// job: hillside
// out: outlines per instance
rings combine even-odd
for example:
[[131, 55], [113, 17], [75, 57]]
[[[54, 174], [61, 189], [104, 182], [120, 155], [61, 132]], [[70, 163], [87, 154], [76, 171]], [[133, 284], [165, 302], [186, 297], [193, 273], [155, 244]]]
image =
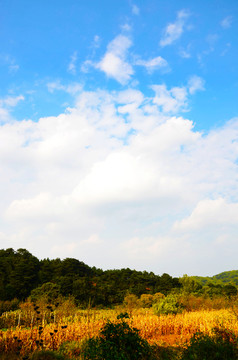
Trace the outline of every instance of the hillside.
[[204, 285], [208, 283], [221, 284], [227, 284], [229, 283], [238, 286], [238, 270], [233, 270], [229, 271], [226, 271], [218, 274], [211, 277], [204, 277], [196, 276], [194, 277], [197, 281], [198, 280]]

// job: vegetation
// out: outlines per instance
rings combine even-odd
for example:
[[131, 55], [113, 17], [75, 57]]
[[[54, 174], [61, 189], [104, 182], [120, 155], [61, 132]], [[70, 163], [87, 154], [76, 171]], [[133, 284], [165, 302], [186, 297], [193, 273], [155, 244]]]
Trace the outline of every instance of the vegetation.
[[205, 281], [185, 275], [179, 279], [166, 274], [160, 276], [150, 273], [127, 269], [103, 271], [89, 266], [75, 259], [39, 260], [24, 249], [16, 250], [9, 249], [0, 251], [0, 359], [40, 360], [45, 359], [117, 360], [150, 359], [170, 360], [175, 359], [185, 360], [190, 359], [227, 359], [232, 360], [238, 358], [238, 296], [235, 282], [224, 282], [220, 279]]
[[210, 335], [202, 333], [198, 333], [194, 334], [190, 341], [189, 346], [185, 349], [183, 353], [182, 360], [198, 359], [209, 360], [237, 360], [238, 358], [237, 337], [232, 333], [226, 330], [214, 329], [213, 332], [214, 334]]
[[152, 349], [148, 342], [139, 335], [139, 329], [130, 327], [128, 323], [123, 320], [123, 318], [128, 318], [128, 314], [126, 313], [116, 316], [121, 321], [114, 323], [108, 320], [97, 337], [86, 340], [82, 348], [82, 359], [85, 360], [140, 360], [147, 359], [149, 360], [154, 358]]

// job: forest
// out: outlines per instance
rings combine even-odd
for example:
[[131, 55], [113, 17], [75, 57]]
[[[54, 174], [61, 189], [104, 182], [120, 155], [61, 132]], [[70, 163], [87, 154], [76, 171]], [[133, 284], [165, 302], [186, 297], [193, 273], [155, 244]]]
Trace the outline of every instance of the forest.
[[0, 249], [0, 359], [17, 360], [48, 360], [52, 359], [65, 360], [73, 359], [90, 360], [171, 360], [179, 359], [183, 360], [196, 359], [205, 360], [222, 359], [238, 359], [238, 295], [237, 286], [238, 270], [229, 271], [210, 277], [196, 277], [184, 275], [178, 279], [167, 274], [157, 275], [152, 272], [123, 269], [102, 270], [88, 265], [74, 258], [40, 260], [25, 249], [11, 249]]
[[15, 299], [22, 301], [30, 296], [34, 298], [38, 297], [44, 293], [51, 292], [52, 296], [56, 297], [60, 295], [64, 297], [73, 296], [78, 305], [85, 306], [90, 302], [94, 306], [101, 306], [108, 307], [122, 303], [124, 298], [128, 293], [133, 294], [139, 297], [143, 294], [151, 294], [160, 293], [167, 295], [172, 291], [178, 291], [186, 285], [188, 292], [206, 295], [210, 297], [221, 295], [229, 296], [237, 294], [237, 285], [238, 271], [233, 271], [218, 275], [212, 278], [186, 277], [181, 278], [173, 277], [165, 273], [160, 276], [153, 273], [144, 271], [142, 272], [130, 269], [110, 270], [103, 271], [94, 267], [90, 267], [83, 262], [73, 258], [67, 258], [63, 260], [58, 258], [53, 260], [47, 259], [40, 260], [25, 249], [19, 249], [16, 251], [11, 248], [4, 250], [0, 250], [0, 301], [7, 301]]

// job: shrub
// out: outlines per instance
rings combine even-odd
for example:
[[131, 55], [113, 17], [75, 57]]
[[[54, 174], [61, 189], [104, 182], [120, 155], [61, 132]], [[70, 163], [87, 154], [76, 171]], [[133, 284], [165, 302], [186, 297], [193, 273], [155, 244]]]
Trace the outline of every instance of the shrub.
[[69, 357], [70, 359], [76, 357], [77, 359], [80, 355], [82, 351], [82, 341], [67, 341], [63, 343], [62, 343], [59, 349], [59, 352], [63, 354], [65, 356]]
[[153, 309], [155, 314], [158, 315], [165, 314], [163, 315], [172, 314], [176, 314], [182, 312], [183, 308], [181, 304], [179, 302], [177, 296], [176, 296], [172, 294], [164, 298], [163, 298], [153, 305]]
[[139, 300], [137, 296], [133, 294], [127, 294], [124, 298], [123, 304], [124, 308], [130, 313], [131, 316], [133, 310], [139, 307]]
[[191, 338], [189, 346], [184, 350], [183, 355], [181, 360], [191, 360], [195, 359], [210, 360], [238, 360], [237, 341], [235, 336], [231, 332], [224, 330], [214, 329], [214, 334], [211, 336], [201, 333], [197, 333]]
[[5, 312], [14, 311], [18, 309], [19, 307], [19, 300], [15, 298], [16, 299], [4, 301], [0, 301], [0, 315], [1, 315]]
[[148, 308], [152, 306], [154, 299], [153, 295], [151, 294], [142, 294], [139, 301], [141, 307], [146, 308]]
[[101, 331], [98, 337], [87, 340], [84, 344], [82, 348], [82, 359], [85, 360], [145, 360], [153, 359], [152, 349], [146, 340], [142, 339], [139, 334], [139, 330], [135, 328], [131, 328], [128, 323], [124, 321], [123, 316], [119, 315], [118, 318], [119, 320], [115, 323], [108, 321], [104, 327]]

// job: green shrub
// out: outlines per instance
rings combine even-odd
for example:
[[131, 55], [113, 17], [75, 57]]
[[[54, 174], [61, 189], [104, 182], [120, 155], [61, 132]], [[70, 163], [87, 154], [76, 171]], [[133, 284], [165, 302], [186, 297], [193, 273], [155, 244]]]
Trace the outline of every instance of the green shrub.
[[154, 313], [157, 315], [160, 315], [165, 314], [163, 315], [172, 314], [176, 314], [182, 312], [183, 308], [183, 307], [179, 302], [177, 296], [176, 296], [172, 294], [164, 298], [162, 298], [156, 303], [153, 306]]
[[181, 360], [238, 360], [237, 342], [237, 338], [230, 332], [225, 330], [214, 329], [214, 334], [211, 336], [201, 333], [197, 333], [191, 338], [189, 346], [184, 350], [183, 355]]
[[139, 334], [139, 330], [135, 328], [131, 328], [128, 323], [124, 321], [123, 316], [119, 315], [119, 320], [115, 323], [108, 321], [104, 327], [101, 331], [98, 337], [87, 340], [84, 344], [82, 348], [82, 356], [81, 354], [83, 360], [148, 360], [153, 359], [152, 349], [146, 340], [142, 339]]

